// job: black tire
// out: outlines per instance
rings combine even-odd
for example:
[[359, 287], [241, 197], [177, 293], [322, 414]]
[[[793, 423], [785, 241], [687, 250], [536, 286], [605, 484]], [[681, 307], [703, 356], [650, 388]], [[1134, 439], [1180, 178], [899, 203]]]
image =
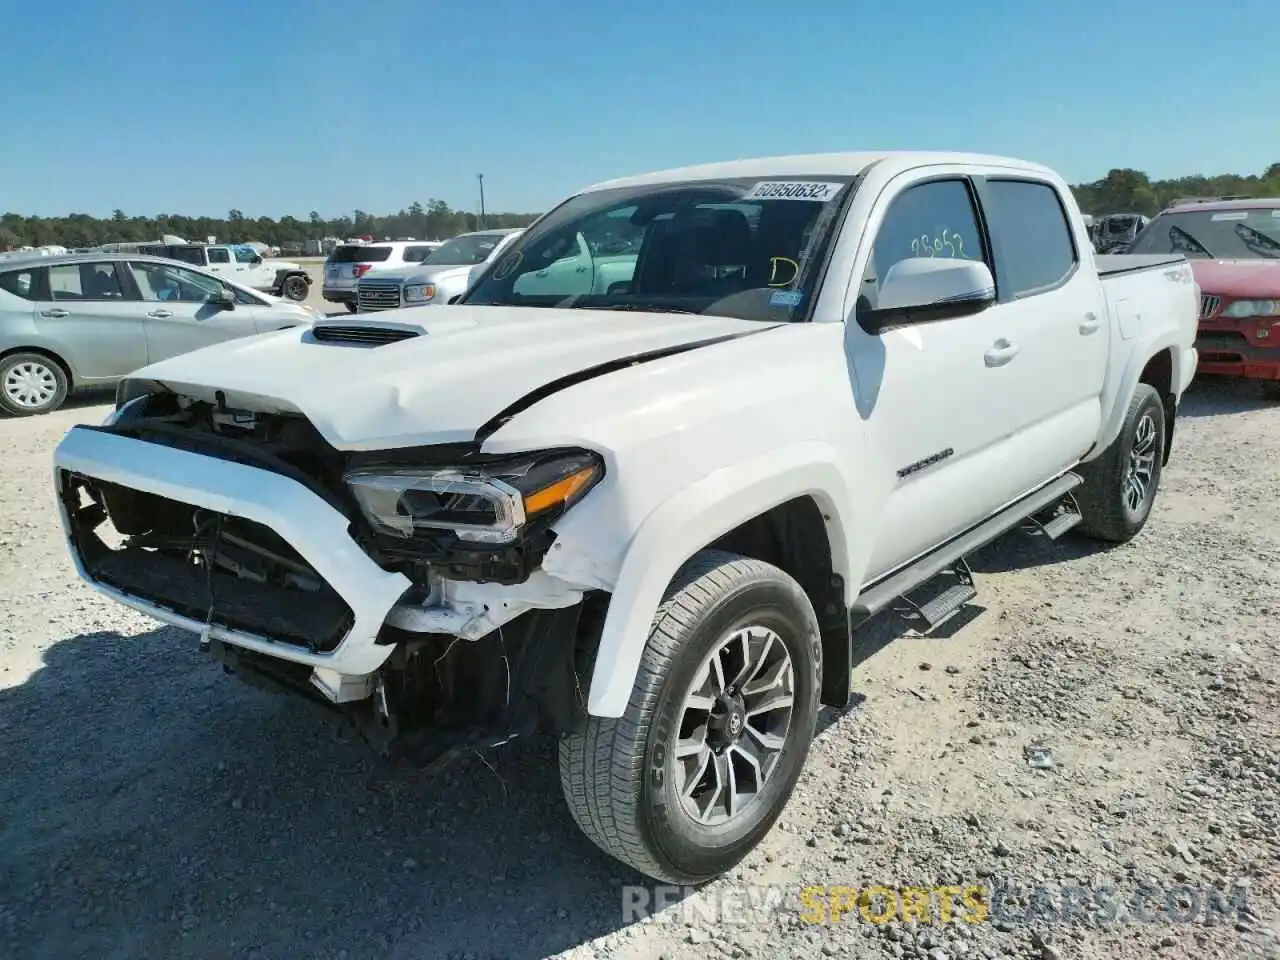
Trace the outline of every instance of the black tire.
[[354, 302], [347, 302], [344, 304], [349, 314], [354, 314], [358, 312], [358, 304]]
[[[65, 369], [60, 363], [43, 354], [28, 352], [17, 352], [0, 359], [0, 411], [11, 416], [31, 416], [49, 413], [60, 408], [64, 403], [69, 393], [69, 379]], [[42, 396], [31, 402], [26, 402], [20, 397], [17, 382], [20, 377], [27, 383], [47, 387], [47, 396]]]
[[1268, 380], [1262, 382], [1262, 395], [1265, 400], [1280, 402], [1280, 380]]
[[295, 274], [287, 277], [283, 280], [281, 291], [284, 298], [296, 302], [305, 300], [309, 292], [309, 285], [304, 276]]
[[[1077, 469], [1086, 481], [1076, 494], [1084, 518], [1077, 529], [1086, 536], [1113, 543], [1124, 543], [1132, 539], [1146, 524], [1159, 487], [1166, 440], [1166, 411], [1161, 397], [1154, 387], [1140, 382], [1131, 399], [1120, 432], [1115, 440], [1101, 455]], [[1128, 494], [1134, 475], [1134, 461], [1136, 457], [1150, 458], [1147, 481], [1135, 505]]]
[[[822, 657], [818, 623], [810, 601], [797, 582], [778, 568], [757, 560], [717, 551], [704, 551], [693, 558], [671, 584], [654, 617], [629, 704], [620, 719], [590, 717], [584, 731], [563, 737], [558, 750], [562, 791], [576, 824], [603, 851], [657, 881], [684, 884], [699, 884], [729, 871], [761, 841], [783, 810], [802, 771], [814, 733], [821, 689]], [[793, 679], [791, 713], [776, 760], [757, 795], [735, 817], [719, 825], [700, 824], [683, 806], [677, 792], [675, 740], [679, 736], [686, 696], [710, 656], [724, 638], [749, 625], [774, 632], [790, 657]], [[738, 723], [739, 740], [748, 732]], [[734, 754], [726, 754], [737, 769]], [[728, 722], [720, 734], [728, 736]]]

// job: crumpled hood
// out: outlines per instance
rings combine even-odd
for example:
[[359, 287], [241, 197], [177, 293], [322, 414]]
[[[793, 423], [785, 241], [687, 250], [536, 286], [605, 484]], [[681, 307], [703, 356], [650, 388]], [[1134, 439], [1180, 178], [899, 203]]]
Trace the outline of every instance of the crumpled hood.
[[1197, 283], [1203, 293], [1233, 298], [1260, 299], [1280, 299], [1280, 260], [1252, 259], [1214, 260], [1197, 258], [1189, 260]]
[[458, 305], [402, 309], [366, 319], [333, 319], [314, 327], [401, 328], [422, 332], [420, 336], [379, 346], [315, 341], [310, 326], [232, 340], [165, 360], [137, 371], [129, 378], [158, 381], [173, 391], [208, 400], [223, 391], [229, 406], [266, 411], [296, 411], [304, 414], [335, 448], [350, 450], [372, 450], [429, 444], [471, 441], [482, 425], [533, 390], [587, 368], [653, 351], [766, 330], [774, 324], [711, 316]]

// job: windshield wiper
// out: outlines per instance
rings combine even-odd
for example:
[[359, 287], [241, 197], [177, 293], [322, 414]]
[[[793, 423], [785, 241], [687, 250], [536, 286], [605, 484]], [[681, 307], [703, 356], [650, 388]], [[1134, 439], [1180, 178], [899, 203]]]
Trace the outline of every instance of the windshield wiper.
[[[580, 308], [589, 309], [627, 311], [659, 313], [688, 314], [701, 315], [700, 311], [680, 307], [656, 305], [624, 304], [613, 304], [609, 305], [585, 305]], [[580, 307], [574, 303], [573, 307]]]
[[[1209, 251], [1207, 247], [1187, 231], [1175, 225], [1169, 228], [1169, 235], [1171, 240], [1178, 244], [1190, 245], [1194, 251], [1198, 252], [1209, 258], [1214, 258], [1214, 255]], [[1174, 251], [1177, 252], [1189, 252], [1187, 251]]]
[[1265, 258], [1275, 258], [1280, 257], [1280, 243], [1273, 238], [1245, 224], [1238, 224], [1234, 225], [1234, 230], [1250, 250]]

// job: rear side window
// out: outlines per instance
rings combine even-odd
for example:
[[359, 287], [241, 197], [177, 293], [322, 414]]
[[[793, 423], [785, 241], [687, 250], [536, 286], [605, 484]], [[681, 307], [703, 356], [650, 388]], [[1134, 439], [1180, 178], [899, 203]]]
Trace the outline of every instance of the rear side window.
[[988, 180], [985, 185], [984, 206], [990, 228], [995, 256], [997, 281], [1003, 295], [1019, 297], [1049, 290], [1063, 283], [1072, 273], [1078, 261], [1070, 227], [1057, 190], [1051, 185], [1039, 182], [1012, 180]]
[[[194, 246], [175, 245], [164, 249], [159, 256], [177, 260], [199, 266], [204, 266], [204, 261], [201, 248]], [[212, 249], [209, 254], [212, 261]]]
[[39, 268], [0, 273], [0, 289], [15, 296], [28, 300], [37, 300], [38, 292], [37, 276]]
[[344, 245], [336, 248], [331, 255], [329, 263], [359, 263], [384, 262], [389, 258], [393, 248], [389, 246], [365, 245]]
[[207, 252], [209, 264], [223, 264], [230, 263], [230, 257], [229, 253], [226, 249], [218, 248], [209, 248]]
[[48, 281], [53, 301], [78, 300], [123, 300], [123, 291], [114, 263], [83, 263], [53, 266], [49, 268]]

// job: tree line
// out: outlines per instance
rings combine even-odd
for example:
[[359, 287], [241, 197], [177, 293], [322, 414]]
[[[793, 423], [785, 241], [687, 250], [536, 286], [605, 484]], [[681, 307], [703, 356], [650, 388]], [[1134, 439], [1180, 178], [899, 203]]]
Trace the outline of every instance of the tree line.
[[[373, 236], [377, 239], [390, 238], [443, 239], [481, 227], [477, 213], [452, 209], [444, 201], [432, 200], [425, 204], [417, 202], [393, 215], [378, 216], [356, 209], [352, 215], [326, 219], [313, 210], [305, 220], [286, 215], [278, 220], [268, 217], [248, 217], [239, 209], [231, 209], [225, 217], [197, 217], [168, 214], [149, 216], [130, 216], [118, 209], [106, 220], [77, 212], [63, 217], [38, 217], [9, 212], [0, 216], [0, 251], [27, 246], [59, 245], [72, 249], [109, 243], [157, 240], [164, 235], [175, 235], [191, 241], [201, 241], [212, 235], [220, 242], [260, 242], [283, 248], [300, 247], [307, 241], [333, 237]], [[485, 213], [482, 225], [486, 228], [527, 226], [539, 215], [534, 213]]]
[[[300, 247], [308, 240], [371, 235], [376, 238], [442, 239], [481, 227], [477, 213], [453, 209], [444, 201], [430, 200], [426, 205], [416, 202], [392, 215], [378, 216], [356, 209], [351, 216], [326, 219], [313, 210], [305, 220], [287, 215], [278, 220], [268, 217], [251, 218], [234, 208], [224, 218], [171, 215], [129, 216], [119, 209], [106, 219], [75, 213], [62, 217], [38, 217], [12, 213], [0, 214], [0, 251], [25, 246], [61, 245], [69, 248], [90, 247], [105, 243], [155, 240], [168, 233], [195, 241], [212, 235], [225, 242], [258, 241], [283, 248]], [[1071, 186], [1084, 213], [1099, 215], [1121, 211], [1153, 215], [1176, 199], [1213, 196], [1280, 197], [1280, 163], [1273, 163], [1260, 175], [1225, 174], [1214, 176], [1197, 175], [1152, 181], [1146, 173], [1132, 169], [1114, 169], [1097, 181]], [[485, 213], [483, 227], [525, 227], [539, 215], [531, 213]]]

